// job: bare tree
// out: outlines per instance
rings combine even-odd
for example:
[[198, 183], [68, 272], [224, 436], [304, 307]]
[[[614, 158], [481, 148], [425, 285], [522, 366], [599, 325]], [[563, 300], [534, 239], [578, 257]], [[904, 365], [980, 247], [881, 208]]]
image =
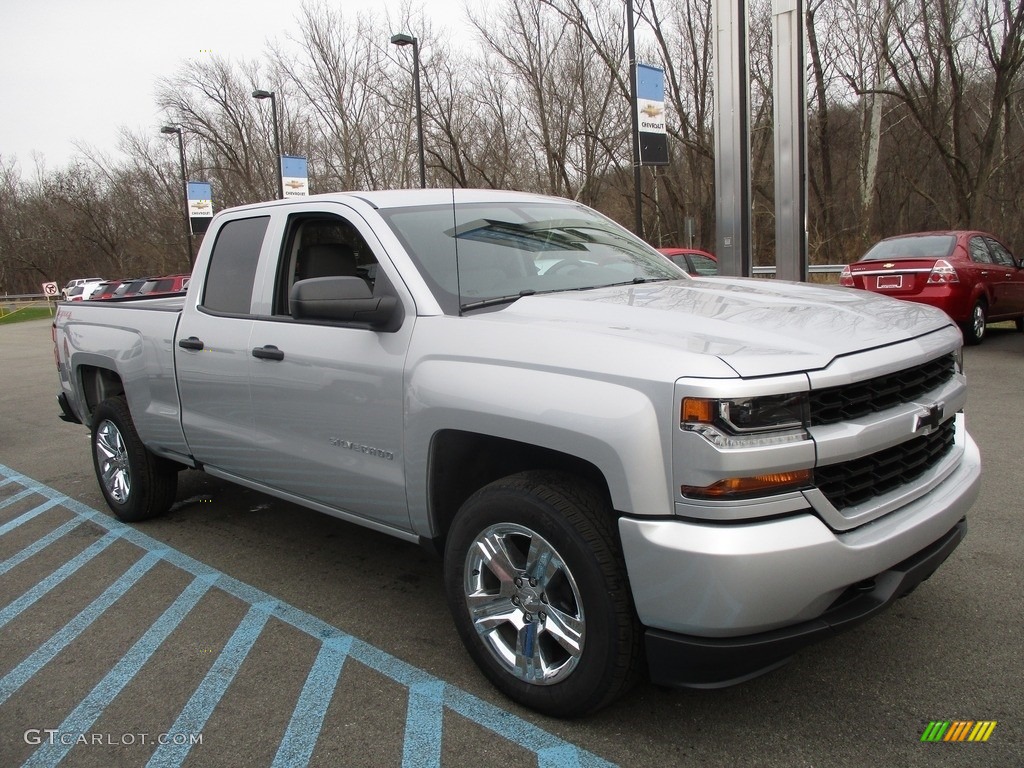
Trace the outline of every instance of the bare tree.
[[1001, 0], [887, 0], [885, 8], [891, 15], [891, 33], [884, 42], [882, 57], [888, 72], [888, 85], [878, 90], [899, 101], [931, 147], [945, 171], [947, 182], [941, 195], [918, 184], [917, 192], [933, 205], [952, 226], [973, 226], [994, 172], [1000, 162], [1006, 110], [1014, 92], [1024, 61], [1024, 4]]

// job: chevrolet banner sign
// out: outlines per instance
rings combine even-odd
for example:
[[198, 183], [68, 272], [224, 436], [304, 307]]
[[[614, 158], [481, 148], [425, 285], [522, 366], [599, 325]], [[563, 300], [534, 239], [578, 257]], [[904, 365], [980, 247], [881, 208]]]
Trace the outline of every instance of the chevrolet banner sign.
[[660, 68], [636, 64], [637, 90], [638, 133], [641, 165], [668, 165], [668, 160], [664, 90], [664, 70]]
[[282, 175], [282, 194], [284, 198], [300, 197], [309, 196], [307, 157], [283, 155], [281, 159]]
[[212, 191], [212, 185], [204, 182], [187, 182], [189, 220], [192, 234], [205, 233], [213, 216]]

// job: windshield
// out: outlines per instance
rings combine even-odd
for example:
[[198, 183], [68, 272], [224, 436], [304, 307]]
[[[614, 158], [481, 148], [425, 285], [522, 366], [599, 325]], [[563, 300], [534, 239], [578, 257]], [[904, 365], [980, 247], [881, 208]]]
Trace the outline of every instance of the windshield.
[[916, 236], [900, 237], [884, 240], [876, 244], [862, 257], [860, 261], [894, 260], [898, 259], [921, 258], [944, 258], [949, 256], [953, 249], [956, 239], [954, 235], [924, 235]]
[[689, 279], [685, 273], [660, 254], [616, 224], [582, 205], [552, 201], [457, 204], [443, 205], [392, 208], [380, 211], [426, 278], [445, 312], [453, 314], [509, 303], [522, 296], [538, 293], [587, 289], [617, 284], [663, 280]]

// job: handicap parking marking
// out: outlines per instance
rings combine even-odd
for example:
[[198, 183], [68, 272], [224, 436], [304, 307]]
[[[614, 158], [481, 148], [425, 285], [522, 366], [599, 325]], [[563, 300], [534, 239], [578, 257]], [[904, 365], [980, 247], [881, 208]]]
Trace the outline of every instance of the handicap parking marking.
[[[0, 713], [16, 692], [30, 686], [34, 676], [92, 625], [159, 562], [167, 563], [193, 577], [172, 601], [61, 722], [57, 734], [85, 734], [148, 663], [206, 594], [216, 589], [242, 602], [246, 609], [213, 664], [177, 714], [167, 734], [199, 734], [210, 719], [271, 618], [284, 622], [319, 644], [273, 758], [273, 766], [305, 765], [315, 759], [317, 743], [326, 726], [329, 705], [346, 694], [342, 672], [349, 658], [404, 687], [408, 697], [404, 722], [395, 722], [394, 731], [402, 740], [402, 767], [440, 766], [446, 730], [459, 723], [453, 714], [534, 755], [540, 768], [588, 768], [613, 764], [505, 710], [460, 689], [250, 585], [237, 580], [0, 463], [0, 492], [8, 492], [0, 501], [0, 512], [35, 495], [41, 503], [0, 524], [0, 538], [31, 520], [44, 521], [53, 516], [51, 530], [18, 551], [0, 559], [0, 577], [32, 559], [69, 534], [88, 526], [100, 529], [100, 537], [19, 596], [0, 593], [0, 629], [19, 616], [30, 615], [34, 605], [62, 583], [73, 583], [79, 570], [119, 539], [139, 547], [142, 555], [104, 588], [101, 594], [0, 679]], [[56, 766], [75, 747], [75, 739], [42, 741], [24, 764], [34, 766]], [[194, 746], [190, 739], [171, 739], [156, 746], [148, 766], [181, 766]]]

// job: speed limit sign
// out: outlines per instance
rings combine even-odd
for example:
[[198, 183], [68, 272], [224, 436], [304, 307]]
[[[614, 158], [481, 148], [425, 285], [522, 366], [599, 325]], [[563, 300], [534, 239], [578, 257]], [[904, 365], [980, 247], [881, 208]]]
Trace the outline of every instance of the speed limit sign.
[[56, 282], [47, 282], [42, 284], [43, 291], [45, 296], [50, 297], [54, 297], [58, 295], [59, 291], [58, 286]]

